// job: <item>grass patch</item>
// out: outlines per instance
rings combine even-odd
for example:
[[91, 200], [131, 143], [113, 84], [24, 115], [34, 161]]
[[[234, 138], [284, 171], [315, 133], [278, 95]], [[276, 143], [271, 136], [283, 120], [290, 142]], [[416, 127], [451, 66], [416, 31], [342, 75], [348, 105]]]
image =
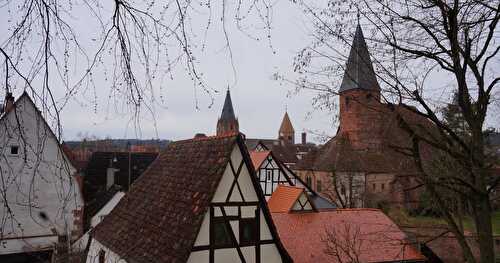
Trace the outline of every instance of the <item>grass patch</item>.
[[[500, 211], [497, 211], [493, 213], [492, 218], [492, 224], [493, 234], [496, 235], [500, 235]], [[475, 225], [472, 219], [471, 218], [468, 218], [464, 219], [464, 228], [470, 231], [475, 231]]]

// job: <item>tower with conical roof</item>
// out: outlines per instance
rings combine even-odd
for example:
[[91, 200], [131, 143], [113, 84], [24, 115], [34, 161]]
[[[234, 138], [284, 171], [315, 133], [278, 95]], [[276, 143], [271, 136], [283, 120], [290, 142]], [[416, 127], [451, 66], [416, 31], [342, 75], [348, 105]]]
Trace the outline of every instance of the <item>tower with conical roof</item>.
[[295, 144], [295, 133], [294, 129], [287, 112], [285, 112], [279, 131], [279, 137], [278, 137], [281, 144]]
[[380, 87], [378, 83], [364, 36], [360, 25], [358, 24], [356, 30], [347, 62], [339, 92], [340, 122], [339, 133], [347, 136], [354, 146], [358, 146], [364, 148], [377, 144], [375, 135], [380, 125], [380, 115], [377, 110], [380, 105]]
[[240, 132], [239, 131], [239, 124], [237, 119], [235, 116], [229, 89], [228, 88], [226, 95], [224, 104], [220, 118], [218, 119], [216, 131], [217, 136], [231, 134]]

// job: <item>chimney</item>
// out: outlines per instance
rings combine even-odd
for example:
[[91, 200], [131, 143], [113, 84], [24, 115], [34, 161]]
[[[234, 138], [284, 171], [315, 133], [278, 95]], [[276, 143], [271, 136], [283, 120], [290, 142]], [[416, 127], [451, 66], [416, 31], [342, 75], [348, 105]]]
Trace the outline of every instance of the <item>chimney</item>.
[[307, 139], [307, 135], [306, 132], [302, 132], [301, 135], [302, 143], [304, 146], [307, 142], [306, 137]]
[[9, 112], [13, 109], [14, 105], [14, 97], [13, 97], [11, 92], [8, 92], [5, 98], [4, 112], [7, 113]]
[[115, 172], [119, 171], [119, 169], [114, 168], [115, 163], [117, 162], [117, 159], [115, 155], [111, 161], [110, 159], [110, 165], [107, 169], [106, 174], [106, 188], [107, 190], [111, 188], [115, 183]]

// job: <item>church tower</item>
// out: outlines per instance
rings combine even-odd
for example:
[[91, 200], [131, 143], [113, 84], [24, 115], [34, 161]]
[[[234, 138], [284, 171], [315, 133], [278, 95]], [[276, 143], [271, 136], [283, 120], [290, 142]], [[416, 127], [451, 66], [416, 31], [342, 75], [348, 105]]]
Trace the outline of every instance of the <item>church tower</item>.
[[228, 88], [226, 95], [224, 105], [222, 111], [221, 116], [218, 120], [217, 124], [216, 133], [217, 136], [238, 133], [239, 131], [239, 124], [237, 119], [235, 116], [234, 110], [232, 104], [230, 93], [229, 89]]
[[379, 131], [381, 114], [379, 114], [378, 110], [380, 106], [380, 88], [370, 57], [370, 56], [360, 24], [358, 24], [350, 51], [343, 78], [339, 91], [340, 123], [339, 134], [348, 137], [354, 147], [366, 149], [378, 144], [375, 134]]
[[286, 111], [279, 130], [279, 135], [278, 139], [282, 145], [287, 144], [295, 144], [295, 132], [293, 126], [287, 113]]

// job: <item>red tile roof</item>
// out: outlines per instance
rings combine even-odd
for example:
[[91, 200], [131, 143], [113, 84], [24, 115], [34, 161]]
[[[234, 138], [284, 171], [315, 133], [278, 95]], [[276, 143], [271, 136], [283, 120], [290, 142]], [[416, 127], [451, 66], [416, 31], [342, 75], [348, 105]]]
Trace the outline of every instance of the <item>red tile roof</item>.
[[190, 253], [206, 210], [215, 192], [237, 140], [238, 136], [224, 136], [182, 141], [171, 143], [135, 182], [127, 194], [104, 220], [95, 229], [93, 237], [107, 247], [129, 262], [185, 262]]
[[[215, 193], [231, 155], [233, 149], [237, 145], [242, 149], [243, 159], [249, 169], [253, 169], [250, 158], [246, 150], [241, 133], [230, 135], [199, 138], [171, 143], [133, 184], [126, 195], [103, 221], [94, 230], [91, 236], [128, 262], [164, 262], [175, 263], [186, 262], [196, 238], [204, 216]], [[265, 218], [269, 218], [268, 224], [284, 262], [290, 262], [289, 256], [279, 240], [267, 206], [263, 205], [262, 208]], [[265, 200], [254, 172], [250, 171], [252, 182], [262, 203], [265, 204]]]
[[252, 161], [254, 168], [257, 170], [268, 156], [270, 153], [270, 151], [250, 151], [250, 157]]
[[268, 201], [268, 206], [271, 213], [285, 213], [289, 212], [299, 197], [304, 191], [304, 188], [291, 186], [279, 185], [273, 193], [271, 197]]
[[[339, 258], [333, 253], [331, 248], [339, 248], [349, 244], [356, 248], [350, 250], [358, 256], [359, 262], [381, 262], [410, 261], [414, 262], [425, 261], [425, 257], [412, 246], [405, 241], [406, 236], [382, 211], [375, 209], [338, 209], [334, 211], [325, 211], [313, 213], [272, 213], [273, 219], [278, 230], [279, 236], [285, 247], [295, 263], [332, 262], [352, 262], [346, 253], [339, 253]], [[339, 245], [332, 245], [334, 239]]]

